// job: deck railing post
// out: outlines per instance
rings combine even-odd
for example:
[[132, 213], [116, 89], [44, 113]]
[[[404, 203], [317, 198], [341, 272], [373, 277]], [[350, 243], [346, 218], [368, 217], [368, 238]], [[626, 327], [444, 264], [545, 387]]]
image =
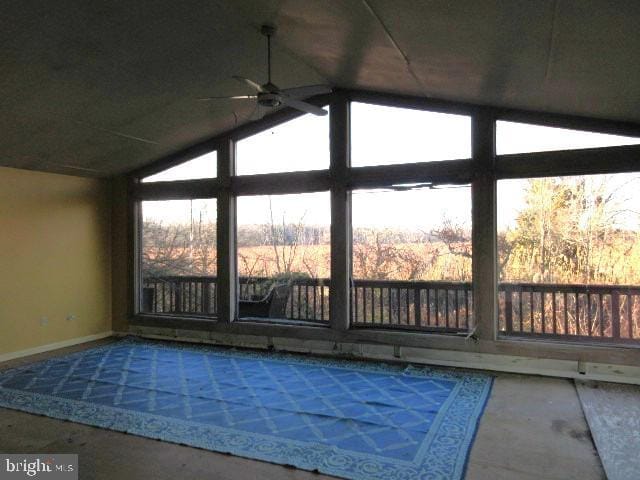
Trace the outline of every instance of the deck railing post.
[[504, 288], [505, 296], [505, 333], [510, 335], [513, 331], [513, 318], [512, 289], [508, 287]]
[[202, 282], [202, 312], [206, 314], [211, 313], [210, 311], [211, 301], [210, 303], [211, 287], [211, 282], [206, 280]]
[[612, 325], [612, 339], [620, 339], [620, 293], [618, 290], [614, 290], [611, 292], [612, 306], [612, 313], [611, 317]]
[[175, 288], [175, 309], [174, 309], [176, 313], [181, 313], [183, 308], [182, 282], [177, 282]]
[[419, 288], [415, 288], [414, 291], [414, 311], [415, 323], [416, 327], [422, 326], [421, 325], [421, 289]]

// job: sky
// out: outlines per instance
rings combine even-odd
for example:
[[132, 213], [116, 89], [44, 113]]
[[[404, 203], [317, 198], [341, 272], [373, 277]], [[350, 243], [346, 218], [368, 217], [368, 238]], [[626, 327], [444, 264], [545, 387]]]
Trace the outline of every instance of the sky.
[[[353, 102], [351, 118], [352, 166], [380, 165], [471, 158], [471, 119], [467, 116], [437, 113]], [[427, 231], [438, 226], [445, 217], [470, 227], [471, 215], [471, 192], [468, 186], [442, 186], [435, 189], [423, 189], [408, 191], [357, 191], [353, 193], [353, 227], [385, 227], [415, 229]], [[329, 165], [329, 116], [320, 117], [308, 114], [238, 142], [236, 148], [236, 169], [238, 175], [293, 171], [327, 169]], [[502, 154], [636, 144], [640, 144], [640, 139], [500, 121], [497, 125], [497, 153]], [[271, 196], [242, 197], [238, 199], [238, 225], [268, 223], [271, 213], [278, 219], [298, 223], [302, 218], [307, 225], [329, 225], [330, 206], [328, 192], [321, 193]], [[167, 222], [188, 222], [192, 214], [196, 219], [201, 215], [215, 221], [215, 200], [142, 202], [144, 219], [162, 219]], [[145, 182], [216, 177], [216, 151], [144, 179]], [[512, 225], [517, 213], [523, 206], [523, 181], [498, 181], [498, 227], [503, 228]], [[640, 196], [633, 193], [639, 188], [636, 182], [628, 196], [634, 198], [634, 209], [640, 210]], [[614, 181], [622, 185], [627, 177], [618, 175]]]

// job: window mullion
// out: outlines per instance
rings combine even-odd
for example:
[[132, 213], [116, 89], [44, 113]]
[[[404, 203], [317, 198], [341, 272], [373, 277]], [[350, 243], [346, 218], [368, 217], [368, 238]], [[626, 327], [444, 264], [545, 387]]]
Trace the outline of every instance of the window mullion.
[[627, 146], [614, 146], [583, 149], [549, 151], [498, 155], [496, 159], [496, 175], [498, 179], [509, 178], [523, 178], [611, 173], [620, 173], [637, 171], [638, 167], [637, 159], [640, 155], [640, 145], [629, 145]]
[[236, 252], [235, 233], [236, 213], [235, 208], [236, 200], [230, 189], [231, 176], [234, 170], [235, 154], [234, 141], [228, 140], [220, 146], [218, 157], [218, 176], [220, 187], [217, 198], [217, 285], [218, 321], [227, 323], [233, 321], [236, 315]]
[[350, 194], [347, 184], [350, 164], [349, 127], [349, 101], [345, 98], [339, 97], [330, 106], [330, 161], [331, 183], [331, 279], [330, 302], [330, 325], [333, 330], [344, 331], [349, 328], [350, 302], [351, 252]]
[[475, 330], [477, 337], [482, 340], [496, 340], [497, 305], [497, 249], [496, 226], [496, 185], [494, 168], [495, 156], [495, 122], [491, 115], [480, 113], [472, 117], [472, 156], [474, 167], [474, 178], [472, 182], [472, 266]]
[[416, 164], [400, 164], [362, 167], [352, 168], [350, 172], [350, 188], [354, 189], [365, 188], [381, 188], [390, 187], [396, 184], [422, 182], [434, 185], [451, 184], [467, 184], [471, 182], [472, 174], [472, 160], [467, 159], [449, 160]]

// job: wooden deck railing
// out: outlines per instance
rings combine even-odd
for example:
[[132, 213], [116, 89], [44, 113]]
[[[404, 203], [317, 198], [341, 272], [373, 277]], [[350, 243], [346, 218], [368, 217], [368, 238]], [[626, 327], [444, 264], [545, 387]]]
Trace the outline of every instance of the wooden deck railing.
[[148, 277], [143, 279], [142, 311], [146, 313], [177, 314], [183, 313], [192, 314], [213, 315], [217, 314], [217, 277], [213, 276], [164, 276], [160, 277]]
[[[217, 313], [217, 295], [216, 286], [217, 278], [213, 276], [164, 276], [145, 278], [143, 282], [143, 294], [142, 311], [146, 313], [176, 314], [213, 315]], [[329, 323], [329, 280], [305, 278], [292, 280], [285, 316], [289, 319]], [[262, 277], [240, 277], [240, 299], [247, 300], [259, 298], [267, 294], [273, 279]]]
[[519, 336], [538, 336], [548, 338], [554, 337], [576, 340], [586, 339], [598, 341], [629, 342], [640, 342], [640, 286], [515, 283], [501, 283], [499, 287], [499, 328], [505, 334]]
[[[499, 287], [498, 310], [499, 330], [501, 335], [600, 341], [619, 343], [640, 343], [640, 286], [510, 283], [500, 283]], [[365, 328], [369, 327], [429, 331], [465, 332], [474, 324], [472, 284], [467, 282], [397, 281], [355, 279], [352, 284], [351, 297], [351, 322], [354, 327]], [[217, 310], [216, 297], [216, 277], [186, 276], [157, 277], [144, 280], [143, 311], [153, 313], [215, 315]], [[285, 318], [329, 324], [329, 279], [292, 279]], [[240, 299], [255, 299], [266, 294], [273, 279], [258, 277], [240, 277]]]
[[353, 281], [352, 293], [352, 325], [362, 327], [379, 327], [415, 330], [465, 331], [473, 322], [473, 300], [471, 283], [459, 282], [413, 281], [363, 280], [358, 279]]

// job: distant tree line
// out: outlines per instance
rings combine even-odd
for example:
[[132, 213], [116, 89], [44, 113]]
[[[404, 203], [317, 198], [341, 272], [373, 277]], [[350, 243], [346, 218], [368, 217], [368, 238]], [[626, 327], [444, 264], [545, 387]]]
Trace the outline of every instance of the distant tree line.
[[[516, 281], [556, 283], [640, 283], [640, 242], [639, 213], [633, 209], [627, 192], [633, 192], [631, 186], [612, 182], [610, 176], [528, 179], [524, 193], [524, 204], [511, 224], [498, 234], [499, 269], [501, 281]], [[353, 233], [353, 273], [355, 278], [411, 280], [471, 281], [471, 232], [469, 227], [444, 217], [438, 226], [427, 231], [384, 228], [354, 228]], [[239, 226], [237, 234], [238, 250], [238, 268], [241, 275], [258, 276], [297, 274], [320, 277], [329, 275], [330, 249], [330, 226], [308, 225], [301, 220], [297, 223], [273, 220], [260, 224]], [[167, 224], [157, 221], [145, 221], [143, 231], [143, 268], [145, 276], [178, 275], [216, 275], [216, 223], [195, 220], [187, 224]], [[638, 182], [634, 176], [628, 182]]]

